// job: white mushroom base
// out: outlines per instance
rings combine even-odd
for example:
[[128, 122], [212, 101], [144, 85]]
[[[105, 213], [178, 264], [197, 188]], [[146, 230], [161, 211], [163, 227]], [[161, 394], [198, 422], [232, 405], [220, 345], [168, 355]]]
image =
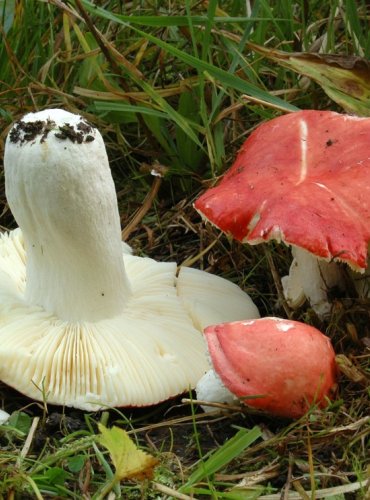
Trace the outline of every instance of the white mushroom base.
[[[237, 397], [225, 387], [217, 373], [212, 368], [197, 382], [196, 389], [197, 399], [201, 401], [213, 403], [233, 404], [238, 401]], [[200, 405], [205, 412], [214, 411], [215, 407], [207, 405]]]

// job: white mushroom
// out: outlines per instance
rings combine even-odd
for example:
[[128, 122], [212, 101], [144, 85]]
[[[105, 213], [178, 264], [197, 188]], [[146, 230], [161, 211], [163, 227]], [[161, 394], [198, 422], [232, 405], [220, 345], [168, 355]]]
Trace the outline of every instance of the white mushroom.
[[4, 158], [7, 200], [20, 229], [0, 236], [0, 379], [32, 398], [45, 399], [49, 402], [91, 410], [107, 406], [137, 406], [154, 404], [192, 388], [208, 368], [205, 344], [201, 331], [207, 324], [258, 316], [257, 310], [250, 298], [235, 285], [221, 278], [193, 269], [182, 269], [176, 279], [176, 263], [160, 263], [131, 255], [121, 241], [121, 230], [115, 190], [102, 137], [98, 131], [81, 117], [62, 110], [55, 109], [27, 115], [13, 126], [7, 139]]
[[10, 418], [10, 414], [9, 414], [3, 410], [0, 409], [0, 425], [2, 425], [6, 423], [9, 419]]

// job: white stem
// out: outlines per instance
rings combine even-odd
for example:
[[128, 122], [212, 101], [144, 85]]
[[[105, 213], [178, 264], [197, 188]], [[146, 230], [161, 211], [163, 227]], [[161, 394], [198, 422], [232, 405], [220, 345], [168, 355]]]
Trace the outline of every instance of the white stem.
[[97, 321], [120, 314], [130, 294], [130, 288], [125, 272], [123, 260], [119, 217], [115, 190], [103, 141], [98, 131], [93, 128], [89, 130], [89, 140], [80, 143], [67, 137], [61, 139], [60, 125], [70, 124], [76, 131], [81, 118], [59, 110], [49, 110], [50, 116], [45, 116], [40, 113], [26, 116], [24, 120], [29, 122], [49, 119], [56, 123], [55, 130], [49, 131], [44, 141], [39, 135], [33, 140], [27, 140], [20, 134], [9, 134], [4, 162], [6, 173], [6, 195], [13, 214], [24, 234], [27, 253], [27, 272], [26, 299], [29, 303], [39, 305], [66, 321]]
[[288, 302], [293, 307], [298, 307], [301, 303], [301, 296], [304, 295], [308, 300], [318, 316], [322, 318], [329, 314], [331, 309], [331, 305], [328, 299], [328, 290], [335, 286], [342, 286], [343, 282], [339, 266], [338, 264], [319, 259], [309, 252], [303, 249], [296, 247], [292, 247], [293, 262], [290, 271], [289, 276], [283, 278], [284, 293]]

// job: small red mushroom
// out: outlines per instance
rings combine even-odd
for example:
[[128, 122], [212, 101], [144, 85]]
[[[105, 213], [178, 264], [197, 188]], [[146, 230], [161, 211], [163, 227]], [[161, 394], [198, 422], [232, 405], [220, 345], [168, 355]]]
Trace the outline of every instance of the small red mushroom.
[[370, 118], [363, 118], [327, 111], [304, 110], [285, 115], [266, 122], [257, 128], [244, 143], [233, 165], [218, 184], [201, 195], [194, 206], [203, 217], [234, 238], [245, 243], [256, 244], [274, 239], [292, 246], [294, 259], [288, 279], [284, 280], [286, 297], [293, 307], [301, 304], [305, 295], [318, 314], [323, 317], [331, 310], [327, 298], [327, 289], [340, 283], [339, 269], [333, 261], [345, 262], [355, 271], [364, 273], [367, 266], [367, 255], [370, 233]]
[[[208, 348], [215, 372], [224, 386], [233, 394], [250, 406], [281, 417], [298, 418], [305, 414], [312, 404], [316, 404], [320, 407], [326, 406], [336, 387], [337, 371], [334, 351], [329, 338], [313, 327], [300, 322], [271, 317], [261, 319], [231, 322], [207, 327], [205, 332]], [[198, 399], [214, 402], [214, 398], [220, 398], [219, 388], [216, 390], [215, 377], [208, 372], [198, 383], [196, 390]], [[226, 399], [221, 396], [222, 402]]]

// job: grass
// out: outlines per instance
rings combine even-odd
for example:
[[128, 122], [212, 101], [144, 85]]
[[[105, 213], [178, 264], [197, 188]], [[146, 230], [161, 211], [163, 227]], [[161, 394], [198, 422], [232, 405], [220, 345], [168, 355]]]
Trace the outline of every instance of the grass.
[[[123, 227], [128, 226], [137, 210], [144, 219], [124, 234], [137, 253], [160, 259], [188, 263], [231, 279], [249, 292], [264, 315], [284, 315], [271, 275], [271, 264], [281, 277], [289, 267], [289, 252], [282, 246], [271, 244], [267, 254], [261, 248], [246, 248], [205, 227], [191, 208], [194, 197], [228, 167], [242, 141], [260, 122], [296, 109], [329, 109], [370, 115], [368, 83], [370, 50], [369, 11], [366, 1], [332, 0], [326, 3], [306, 0], [201, 2], [154, 1], [140, 2], [39, 1], [17, 2], [1, 0], [0, 89], [0, 153], [10, 124], [26, 112], [51, 106], [81, 111], [103, 131], [116, 183]], [[2, 406], [13, 415], [9, 423], [0, 427], [0, 497], [5, 498], [151, 498], [214, 498], [237, 499], [264, 498], [303, 498], [358, 499], [369, 498], [369, 440], [370, 434], [369, 377], [369, 302], [337, 296], [330, 321], [321, 323], [307, 305], [294, 313], [296, 318], [318, 326], [331, 337], [337, 352], [342, 354], [339, 398], [323, 411], [313, 409], [303, 418], [294, 422], [276, 419], [239, 407], [222, 414], [203, 414], [193, 400], [178, 398], [151, 409], [111, 410], [93, 414], [33, 402], [1, 385]], [[98, 423], [125, 429], [141, 450], [145, 450], [159, 460], [151, 478], [112, 480], [117, 472], [112, 457], [100, 441]], [[2, 228], [12, 228], [16, 225], [7, 207], [1, 175], [0, 205]], [[162, 182], [153, 186], [149, 173], [153, 165], [165, 172]], [[343, 86], [338, 73], [348, 82], [356, 82], [361, 90], [356, 96]], [[341, 57], [335, 64], [324, 53]], [[325, 62], [317, 72], [317, 55]], [[154, 203], [150, 194], [158, 194]]]

